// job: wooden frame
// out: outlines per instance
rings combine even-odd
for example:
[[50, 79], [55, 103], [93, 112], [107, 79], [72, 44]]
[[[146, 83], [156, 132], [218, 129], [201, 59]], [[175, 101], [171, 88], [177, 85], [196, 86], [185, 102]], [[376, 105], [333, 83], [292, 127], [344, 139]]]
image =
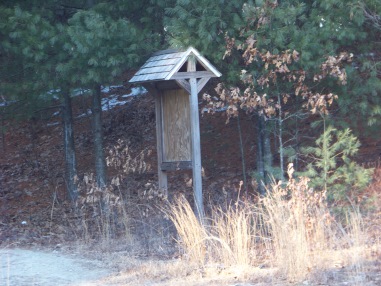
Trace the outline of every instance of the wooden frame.
[[163, 162], [172, 162], [191, 161], [191, 128], [189, 96], [186, 90], [181, 89], [163, 90], [161, 99], [162, 115], [163, 151]]
[[[202, 175], [199, 120], [198, 99], [198, 94], [212, 77], [220, 77], [221, 73], [195, 49], [191, 47], [184, 51], [170, 50], [160, 51], [152, 55], [142, 67], [129, 82], [142, 84], [155, 98], [156, 126], [159, 188], [163, 189], [168, 192], [167, 172], [181, 170], [192, 169], [193, 179], [193, 187], [196, 215], [202, 222], [204, 217], [202, 189]], [[183, 92], [178, 92], [175, 88], [185, 90], [188, 95], [186, 101]], [[203, 70], [196, 70], [199, 66]]]

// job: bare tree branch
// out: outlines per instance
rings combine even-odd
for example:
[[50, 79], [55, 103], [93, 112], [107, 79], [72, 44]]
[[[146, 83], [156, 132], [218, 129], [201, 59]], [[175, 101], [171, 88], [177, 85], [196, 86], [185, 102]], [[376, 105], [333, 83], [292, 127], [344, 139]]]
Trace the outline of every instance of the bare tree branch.
[[367, 7], [365, 3], [362, 3], [362, 7], [364, 15], [368, 22], [370, 22], [375, 29], [381, 30], [381, 17], [377, 12], [373, 11], [368, 7]]

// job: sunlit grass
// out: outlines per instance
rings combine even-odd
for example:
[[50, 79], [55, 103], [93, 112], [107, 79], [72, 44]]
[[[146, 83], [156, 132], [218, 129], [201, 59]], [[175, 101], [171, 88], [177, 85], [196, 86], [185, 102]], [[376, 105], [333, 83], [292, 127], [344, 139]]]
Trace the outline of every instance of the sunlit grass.
[[[363, 272], [363, 264], [366, 254], [366, 234], [363, 230], [361, 214], [358, 210], [350, 212], [345, 227], [339, 224], [330, 213], [324, 193], [313, 192], [308, 186], [308, 178], [301, 178], [297, 180], [291, 179], [285, 184], [275, 183], [268, 189], [268, 194], [257, 203], [244, 203], [240, 202], [223, 211], [219, 209], [214, 209], [208, 219], [201, 223], [196, 218], [189, 203], [184, 199], [178, 201], [170, 207], [169, 216], [176, 228], [178, 236], [178, 243], [184, 253], [184, 258], [190, 263], [204, 267], [208, 265], [220, 265], [225, 268], [238, 266], [252, 268], [261, 267], [264, 261], [277, 270], [279, 277], [284, 277], [291, 282], [303, 281], [329, 268], [335, 268], [339, 260], [340, 267], [349, 267], [355, 273]], [[292, 179], [292, 167], [289, 171]]]

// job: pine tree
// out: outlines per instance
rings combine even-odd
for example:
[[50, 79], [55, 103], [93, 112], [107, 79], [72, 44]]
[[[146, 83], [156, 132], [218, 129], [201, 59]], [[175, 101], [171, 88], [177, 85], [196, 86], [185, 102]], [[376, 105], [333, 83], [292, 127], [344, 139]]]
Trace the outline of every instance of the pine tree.
[[[96, 5], [91, 5], [90, 9], [78, 12], [69, 19], [66, 30], [68, 37], [63, 49], [70, 55], [70, 59], [66, 62], [59, 64], [58, 69], [74, 85], [87, 87], [93, 90], [93, 105], [92, 109], [93, 117], [94, 151], [97, 182], [102, 188], [107, 182], [105, 158], [103, 151], [103, 141], [100, 86], [110, 82], [128, 68], [136, 67], [141, 63], [142, 55], [150, 54], [161, 40], [159, 27], [163, 26], [154, 23], [153, 18], [149, 24], [145, 18], [163, 8], [157, 5], [158, 9], [148, 9], [147, 15], [141, 12], [147, 10], [148, 1], [138, 2], [129, 2], [121, 1], [115, 5], [119, 8], [111, 7], [107, 8], [103, 3]], [[119, 9], [127, 9], [127, 14], [123, 15]], [[141, 21], [148, 24], [143, 26]], [[165, 33], [163, 28], [160, 33]]]
[[[17, 113], [12, 113], [13, 118], [18, 113], [24, 119], [28, 119], [37, 117], [37, 112], [42, 111], [51, 104], [52, 95], [59, 95], [62, 99], [61, 108], [63, 119], [64, 139], [66, 186], [70, 197], [74, 202], [78, 195], [74, 180], [77, 175], [75, 151], [72, 122], [70, 91], [70, 83], [55, 72], [55, 67], [59, 61], [65, 60], [66, 56], [58, 53], [60, 47], [64, 43], [63, 39], [57, 36], [58, 30], [53, 23], [49, 22], [49, 17], [41, 15], [30, 6], [30, 11], [23, 10], [19, 7], [12, 8], [3, 8], [1, 11], [5, 14], [7, 21], [2, 24], [2, 30], [5, 41], [2, 42], [2, 46], [8, 58], [18, 60], [9, 62], [0, 81], [3, 92], [7, 96], [12, 95], [10, 99], [16, 100], [15, 106], [20, 108]], [[7, 81], [7, 73], [11, 69], [14, 73], [14, 77]], [[12, 68], [15, 63], [17, 64], [16, 68]]]
[[351, 132], [349, 128], [341, 131], [336, 129], [329, 125], [320, 137], [316, 141], [316, 145], [302, 148], [302, 153], [308, 158], [310, 162], [306, 167], [306, 171], [297, 173], [298, 175], [307, 177], [311, 179], [310, 186], [314, 188], [318, 191], [327, 191], [330, 201], [341, 202], [346, 201], [348, 197], [353, 198], [353, 194], [356, 195], [359, 191], [363, 190], [370, 181], [373, 171], [372, 169], [366, 169], [358, 165], [353, 159], [359, 150], [360, 144], [357, 138]]
[[[32, 0], [30, 1], [3, 1], [0, 7], [0, 36], [1, 40], [0, 55], [2, 62], [0, 78], [0, 91], [9, 100], [17, 100], [18, 104], [23, 103], [33, 115], [37, 109], [41, 109], [44, 101], [50, 104], [45, 95], [52, 90], [60, 90], [63, 98], [63, 115], [68, 116], [64, 118], [65, 134], [72, 139], [70, 117], [71, 105], [66, 95], [74, 88], [89, 88], [94, 90], [95, 104], [100, 102], [99, 85], [110, 83], [117, 76], [127, 69], [138, 66], [145, 57], [163, 43], [164, 27], [160, 19], [164, 14], [164, 8], [171, 0], [155, 0], [135, 1], [119, 0], [112, 4], [100, 0], [86, 1], [71, 1], [57, 0], [45, 1]], [[97, 133], [97, 157], [96, 165], [102, 169], [99, 181], [100, 186], [106, 182], [105, 165], [97, 162], [104, 162], [102, 139], [101, 107], [93, 106], [93, 112], [97, 113], [95, 122]], [[71, 139], [65, 141], [66, 158], [76, 159], [68, 154], [74, 154], [74, 144], [70, 143]], [[72, 186], [73, 175], [69, 175], [68, 186]], [[75, 166], [75, 162], [67, 162], [66, 166]], [[75, 189], [68, 191], [74, 197]], [[68, 174], [73, 174], [73, 170], [66, 169]]]
[[239, 0], [232, 1], [226, 0], [213, 1], [203, 0], [190, 1], [184, 0], [176, 0], [173, 6], [169, 6], [166, 10], [166, 27], [170, 44], [174, 47], [180, 47], [187, 48], [189, 45], [195, 47], [214, 63], [218, 64], [218, 68], [222, 73], [225, 80], [236, 81], [239, 79], [236, 72], [242, 62], [239, 58], [230, 58], [226, 61], [222, 61], [225, 51], [225, 36], [232, 37], [237, 35], [244, 22], [242, 12], [243, 4], [247, 1]]
[[[260, 60], [251, 62], [248, 66], [242, 58], [242, 53], [248, 45], [255, 42], [256, 51], [273, 55], [278, 55], [286, 51], [297, 51], [299, 55], [298, 63], [289, 68], [295, 71], [303, 71], [311, 75], [318, 73], [327, 57], [337, 55], [344, 51], [354, 54], [353, 63], [340, 68], [341, 76], [346, 76], [346, 85], [337, 84], [338, 76], [326, 77], [317, 83], [314, 77], [305, 78], [306, 85], [314, 87], [314, 92], [322, 94], [331, 92], [338, 95], [338, 101], [331, 106], [335, 119], [344, 125], [343, 116], [349, 115], [366, 121], [369, 114], [363, 113], [373, 103], [379, 100], [379, 80], [373, 71], [364, 70], [368, 65], [362, 56], [370, 51], [375, 51], [375, 45], [364, 39], [376, 39], [377, 35], [366, 27], [364, 14], [356, 0], [344, 1], [327, 0], [317, 1], [256, 1], [227, 3], [223, 0], [212, 4], [208, 1], [178, 1], [174, 9], [169, 9], [169, 30], [179, 42], [184, 45], [191, 43], [202, 49], [205, 54], [216, 56], [215, 61], [224, 58], [225, 83], [243, 91], [246, 87], [244, 77], [251, 77], [254, 85], [258, 86], [258, 81], [267, 71], [267, 66]], [[303, 101], [287, 101], [290, 103], [274, 104], [280, 131], [279, 136], [291, 126], [296, 126]], [[268, 101], [279, 102], [278, 98], [285, 93], [295, 97], [298, 92], [292, 92], [292, 84], [280, 76], [273, 86], [267, 87], [259, 84]], [[281, 109], [284, 118], [278, 117]], [[224, 5], [223, 14], [221, 9], [219, 5]], [[240, 74], [244, 81], [240, 83]], [[219, 21], [216, 17], [221, 12]], [[285, 118], [290, 118], [286, 123]], [[300, 140], [295, 145], [301, 144]]]
[[[359, 102], [358, 107], [362, 116], [366, 118], [369, 132], [369, 134], [377, 134], [380, 126], [381, 104], [380, 94], [381, 92], [381, 82], [380, 78], [381, 70], [381, 57], [378, 51], [380, 47], [379, 42], [379, 37], [381, 30], [381, 5], [379, 1], [369, 0], [365, 0], [357, 2], [359, 3], [353, 7], [354, 10], [362, 12], [365, 19], [364, 25], [368, 36], [368, 40], [360, 45], [359, 50], [359, 60], [356, 67], [363, 74], [355, 84], [355, 90], [348, 90], [348, 97], [350, 96]], [[346, 102], [345, 108], [346, 114], [350, 115], [354, 111], [349, 99]], [[360, 94], [363, 98], [358, 98]], [[364, 101], [364, 93], [366, 97]]]

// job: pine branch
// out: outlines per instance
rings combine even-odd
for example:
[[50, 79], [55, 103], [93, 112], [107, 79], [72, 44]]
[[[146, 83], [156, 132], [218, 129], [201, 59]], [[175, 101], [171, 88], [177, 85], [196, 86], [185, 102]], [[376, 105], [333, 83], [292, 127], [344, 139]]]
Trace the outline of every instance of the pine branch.
[[381, 16], [376, 13], [377, 12], [371, 11], [364, 3], [363, 5], [363, 10], [365, 18], [373, 25], [373, 27], [379, 30], [381, 30]]
[[78, 7], [69, 5], [61, 4], [60, 5], [61, 7], [65, 9], [69, 9], [80, 10], [85, 10], [84, 7]]
[[53, 105], [55, 106], [50, 106], [45, 108], [39, 109], [34, 111], [34, 113], [37, 113], [53, 109], [57, 109], [58, 108], [60, 109], [64, 107], [64, 105]]

